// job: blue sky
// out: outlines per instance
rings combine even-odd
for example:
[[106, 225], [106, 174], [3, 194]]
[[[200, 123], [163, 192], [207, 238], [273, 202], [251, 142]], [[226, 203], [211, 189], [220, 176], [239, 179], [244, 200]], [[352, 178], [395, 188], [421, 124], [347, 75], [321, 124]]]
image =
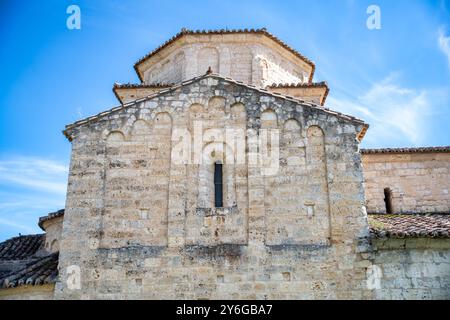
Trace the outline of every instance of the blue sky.
[[[360, 117], [371, 125], [362, 147], [382, 147], [450, 145], [450, 0], [422, 1], [415, 0], [357, 1], [346, 0], [292, 1], [214, 1], [161, 1], [113, 0], [77, 1], [48, 0], [44, 1], [0, 1], [0, 71], [0, 241], [15, 235], [41, 232], [36, 223], [39, 216], [64, 207], [71, 144], [60, 133], [66, 124], [117, 105], [112, 89], [113, 82], [139, 82], [132, 66], [138, 59], [174, 35], [183, 27], [194, 29], [248, 28], [264, 27], [316, 63], [315, 81], [327, 80], [331, 89], [327, 104], [329, 108]], [[74, 3], [81, 8], [81, 30], [69, 30], [66, 26], [66, 8]], [[366, 26], [367, 6], [377, 4], [381, 10], [381, 30], [369, 30]]]

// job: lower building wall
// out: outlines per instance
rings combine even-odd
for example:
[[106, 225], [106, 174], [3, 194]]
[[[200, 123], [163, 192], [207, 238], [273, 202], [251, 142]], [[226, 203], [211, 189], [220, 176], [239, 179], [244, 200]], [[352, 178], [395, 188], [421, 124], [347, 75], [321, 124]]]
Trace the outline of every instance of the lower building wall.
[[423, 300], [450, 299], [450, 240], [446, 239], [391, 239], [387, 240], [375, 240], [373, 257], [374, 265], [368, 282], [372, 276], [372, 284], [375, 289], [375, 298], [386, 300], [411, 300], [418, 299]]
[[[166, 299], [174, 295], [164, 293], [160, 291], [172, 286], [175, 291], [184, 288], [184, 293], [179, 297], [208, 299], [241, 298], [262, 299], [266, 298], [293, 299], [356, 299], [364, 298], [386, 300], [427, 300], [450, 299], [450, 239], [389, 239], [373, 241], [373, 253], [361, 254], [374, 263], [367, 265], [367, 285], [371, 290], [365, 295], [360, 295], [361, 288], [352, 287], [350, 283], [348, 288], [340, 287], [354, 277], [361, 279], [361, 275], [350, 269], [346, 276], [339, 269], [334, 272], [323, 273], [327, 268], [319, 263], [309, 269], [303, 269], [301, 273], [292, 272], [294, 267], [288, 271], [263, 275], [254, 274], [254, 281], [248, 281], [248, 276], [238, 272], [225, 273], [223, 269], [217, 276], [218, 283], [214, 285], [206, 284], [210, 278], [215, 278], [211, 269], [202, 263], [196, 270], [191, 270], [194, 281], [183, 282], [188, 275], [170, 276], [159, 266], [152, 276], [154, 285], [149, 287], [144, 275], [136, 275], [138, 279], [120, 279], [119, 274], [139, 273], [128, 263], [123, 265], [123, 272], [116, 267], [107, 272], [103, 270], [102, 275], [106, 278], [95, 286], [99, 294], [77, 297], [84, 299], [100, 298], [121, 299], [129, 298], [142, 299]], [[54, 298], [54, 284], [38, 286], [23, 286], [0, 290], [0, 300], [50, 300]], [[117, 293], [124, 284], [128, 293]], [[145, 260], [146, 267], [153, 263], [153, 259], [149, 258]], [[333, 283], [347, 293], [338, 290], [330, 285]], [[113, 255], [116, 263], [121, 253]], [[310, 273], [317, 269], [317, 274]]]
[[246, 299], [373, 299], [373, 292], [366, 289], [366, 273], [365, 268], [369, 261], [360, 261], [349, 247], [340, 245], [317, 247], [307, 246], [303, 248], [299, 246], [263, 248], [232, 245], [214, 248], [194, 247], [182, 249], [163, 248], [159, 250], [150, 248], [116, 249], [98, 250], [93, 258], [79, 268], [70, 268], [68, 273], [75, 274], [71, 271], [78, 269], [81, 281], [76, 285], [78, 281], [71, 281], [76, 277], [62, 278], [55, 292], [57, 299], [207, 299], [211, 300]]
[[21, 286], [13, 288], [0, 289], [0, 300], [53, 300], [54, 295], [54, 291], [55, 285], [53, 284], [45, 284], [47, 285], [35, 286]]
[[386, 213], [385, 195], [384, 189], [390, 190], [392, 213], [450, 213], [450, 153], [414, 153], [412, 154], [362, 154], [367, 212], [372, 213]]

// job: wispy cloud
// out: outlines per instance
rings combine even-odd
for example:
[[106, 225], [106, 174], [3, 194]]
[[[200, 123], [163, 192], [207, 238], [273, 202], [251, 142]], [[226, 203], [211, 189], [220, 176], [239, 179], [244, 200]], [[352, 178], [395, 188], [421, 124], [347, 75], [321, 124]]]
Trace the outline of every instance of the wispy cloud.
[[427, 133], [428, 125], [424, 119], [427, 114], [431, 112], [431, 94], [425, 90], [419, 91], [403, 87], [395, 83], [397, 76], [392, 75], [378, 83], [373, 84], [371, 88], [364, 94], [353, 99], [349, 98], [339, 99], [331, 97], [328, 102], [331, 108], [346, 113], [358, 116], [362, 118], [370, 124], [370, 129], [365, 139], [365, 144], [378, 147], [383, 146], [388, 147], [403, 144], [419, 145], [425, 141]]
[[0, 184], [7, 185], [25, 187], [35, 189], [52, 193], [65, 194], [66, 190], [66, 182], [68, 170], [68, 167], [56, 161], [32, 157], [13, 157], [15, 158], [0, 159]]
[[447, 56], [449, 68], [450, 68], [450, 36], [446, 36], [442, 27], [439, 31], [438, 43], [439, 45], [440, 50]]
[[[6, 219], [0, 218], [0, 225], [2, 225], [14, 228], [15, 229], [17, 229], [27, 233], [36, 233], [36, 228], [34, 227], [30, 227], [30, 226], [18, 223], [15, 222], [8, 219]], [[0, 240], [1, 242], [1, 238]]]
[[38, 218], [50, 212], [64, 207], [68, 170], [68, 166], [58, 161], [36, 157], [11, 156], [0, 156], [0, 241], [4, 240], [19, 233], [37, 233], [42, 232], [37, 225]]

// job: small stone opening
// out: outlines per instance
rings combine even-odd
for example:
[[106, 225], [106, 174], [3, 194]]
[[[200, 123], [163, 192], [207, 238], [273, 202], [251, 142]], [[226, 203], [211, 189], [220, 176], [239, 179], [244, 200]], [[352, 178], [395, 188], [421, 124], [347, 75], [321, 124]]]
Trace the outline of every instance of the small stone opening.
[[392, 196], [392, 190], [389, 188], [385, 188], [384, 191], [384, 199], [386, 212], [387, 214], [391, 214], [393, 213]]
[[290, 272], [283, 272], [282, 274], [284, 282], [285, 281], [291, 281], [291, 276]]

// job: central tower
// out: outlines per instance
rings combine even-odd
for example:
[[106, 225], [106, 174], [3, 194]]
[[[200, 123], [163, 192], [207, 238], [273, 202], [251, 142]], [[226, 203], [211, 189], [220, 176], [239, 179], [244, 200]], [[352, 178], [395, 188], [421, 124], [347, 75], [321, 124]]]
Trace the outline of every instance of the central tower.
[[314, 63], [304, 56], [264, 29], [197, 31], [183, 29], [177, 35], [139, 60], [134, 67], [141, 81], [141, 84], [115, 84], [114, 93], [123, 104], [159, 91], [163, 89], [190, 79], [204, 75], [208, 70], [220, 75], [258, 88], [292, 96], [307, 101], [313, 102], [319, 105], [324, 105], [329, 89], [325, 82], [316, 83], [312, 82], [315, 69]]

